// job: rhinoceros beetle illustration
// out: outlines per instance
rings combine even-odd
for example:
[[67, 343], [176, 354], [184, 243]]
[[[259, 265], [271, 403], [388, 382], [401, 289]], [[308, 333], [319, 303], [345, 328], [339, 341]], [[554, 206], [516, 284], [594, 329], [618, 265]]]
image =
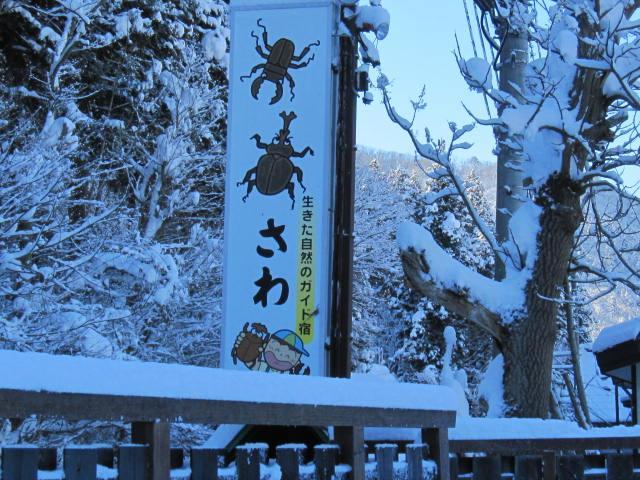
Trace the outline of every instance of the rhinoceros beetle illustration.
[[307, 146], [300, 152], [296, 152], [291, 144], [290, 127], [293, 120], [297, 117], [295, 112], [287, 113], [283, 111], [279, 115], [283, 120], [283, 127], [274, 137], [271, 144], [262, 143], [261, 136], [257, 134], [250, 138], [255, 140], [257, 148], [267, 151], [258, 161], [257, 166], [247, 171], [242, 181], [237, 183], [237, 187], [247, 183], [247, 190], [243, 198], [244, 203], [255, 186], [260, 194], [270, 196], [277, 195], [286, 189], [292, 201], [292, 210], [295, 204], [294, 185], [292, 178], [295, 173], [298, 182], [305, 192], [306, 188], [303, 184], [303, 171], [291, 161], [291, 158], [302, 158], [308, 154], [314, 155], [313, 150]]
[[295, 45], [292, 40], [285, 38], [280, 38], [273, 45], [269, 45], [268, 33], [260, 18], [256, 24], [263, 29], [262, 38], [266, 52], [260, 44], [260, 39], [253, 30], [250, 35], [256, 39], [256, 50], [261, 57], [266, 60], [266, 63], [261, 63], [253, 67], [249, 75], [240, 76], [241, 81], [252, 77], [258, 70], [262, 69], [261, 73], [253, 82], [251, 88], [252, 96], [257, 100], [260, 89], [265, 80], [275, 84], [276, 92], [270, 102], [272, 106], [282, 98], [283, 90], [283, 82], [285, 78], [289, 81], [292, 101], [295, 97], [294, 91], [295, 83], [288, 70], [305, 68], [315, 57], [314, 53], [306, 61], [302, 61], [309, 53], [312, 46], [320, 46], [319, 40], [306, 46], [299, 55], [295, 55]]

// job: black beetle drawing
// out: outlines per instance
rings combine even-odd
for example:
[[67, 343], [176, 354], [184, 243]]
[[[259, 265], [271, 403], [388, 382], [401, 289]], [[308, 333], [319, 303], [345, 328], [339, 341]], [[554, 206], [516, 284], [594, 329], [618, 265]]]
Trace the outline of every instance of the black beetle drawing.
[[279, 38], [273, 46], [269, 44], [267, 31], [260, 18], [256, 24], [263, 29], [262, 38], [267, 54], [260, 45], [258, 36], [253, 30], [250, 35], [256, 39], [256, 50], [260, 56], [266, 60], [266, 63], [262, 63], [253, 67], [249, 75], [240, 76], [241, 81], [252, 77], [258, 70], [262, 69], [260, 76], [253, 81], [251, 88], [252, 96], [257, 99], [262, 84], [266, 80], [275, 84], [276, 88], [276, 92], [269, 103], [272, 105], [276, 103], [281, 99], [283, 93], [283, 89], [282, 85], [285, 78], [289, 81], [292, 101], [295, 97], [294, 91], [295, 83], [288, 71], [290, 69], [300, 69], [306, 67], [315, 57], [314, 53], [307, 61], [301, 61], [309, 54], [311, 46], [320, 46], [320, 41], [314, 42], [305, 47], [299, 55], [295, 55], [295, 46], [294, 42], [286, 38]]
[[256, 141], [257, 148], [267, 151], [258, 161], [257, 166], [247, 171], [242, 181], [237, 183], [237, 187], [247, 183], [247, 190], [243, 198], [244, 203], [255, 186], [261, 194], [269, 196], [276, 195], [287, 189], [292, 202], [292, 210], [295, 204], [294, 185], [292, 178], [295, 173], [298, 182], [305, 192], [306, 188], [303, 184], [303, 171], [292, 163], [291, 158], [302, 158], [308, 154], [314, 155], [313, 150], [307, 146], [300, 152], [296, 152], [291, 144], [290, 127], [293, 120], [297, 117], [295, 112], [287, 113], [283, 111], [279, 115], [283, 120], [283, 127], [273, 139], [272, 144], [267, 144], [261, 141], [261, 136], [257, 134], [250, 138]]

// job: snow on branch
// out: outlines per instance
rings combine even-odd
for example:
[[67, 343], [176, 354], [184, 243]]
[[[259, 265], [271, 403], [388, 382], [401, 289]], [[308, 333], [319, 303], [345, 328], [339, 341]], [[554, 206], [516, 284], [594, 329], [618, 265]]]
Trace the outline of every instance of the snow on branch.
[[508, 312], [520, 307], [524, 301], [522, 289], [512, 288], [507, 284], [494, 281], [470, 269], [454, 259], [440, 247], [429, 232], [416, 224], [406, 222], [400, 225], [397, 238], [406, 275], [414, 288], [435, 302], [441, 304], [450, 311], [468, 319], [488, 332], [500, 343], [504, 342], [505, 335], [500, 320], [508, 317]]

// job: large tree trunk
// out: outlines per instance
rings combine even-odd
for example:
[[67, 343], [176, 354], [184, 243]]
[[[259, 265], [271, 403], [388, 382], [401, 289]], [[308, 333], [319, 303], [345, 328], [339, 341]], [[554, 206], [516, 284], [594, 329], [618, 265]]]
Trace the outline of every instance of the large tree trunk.
[[567, 274], [569, 260], [575, 232], [582, 221], [582, 215], [579, 202], [580, 191], [566, 176], [553, 176], [538, 197], [544, 199], [538, 235], [538, 255], [535, 261], [532, 276], [526, 288], [526, 299], [523, 308], [512, 322], [508, 323], [481, 304], [471, 300], [459, 291], [446, 289], [434, 283], [429, 275], [430, 268], [422, 252], [411, 249], [401, 252], [405, 273], [413, 288], [429, 298], [445, 306], [449, 311], [463, 316], [487, 331], [497, 340], [504, 355], [504, 392], [509, 416], [548, 418], [549, 413], [553, 354], [556, 337], [556, 324], [558, 303], [552, 299], [559, 299]]
[[526, 290], [526, 310], [510, 326], [503, 348], [505, 360], [504, 384], [505, 400], [509, 409], [507, 413], [511, 416], [546, 418], [549, 411], [553, 354], [556, 337], [558, 303], [548, 299], [560, 299], [562, 290], [567, 274], [569, 260], [575, 233], [582, 220], [579, 198], [580, 194], [572, 189], [572, 183], [558, 174], [552, 178], [540, 198], [547, 198], [549, 203], [543, 206], [538, 237], [538, 254], [533, 273]]

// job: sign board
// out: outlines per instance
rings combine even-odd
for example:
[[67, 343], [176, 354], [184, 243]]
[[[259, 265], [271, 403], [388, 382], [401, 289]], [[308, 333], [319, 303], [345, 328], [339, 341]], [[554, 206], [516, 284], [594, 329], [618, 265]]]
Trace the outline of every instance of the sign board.
[[338, 59], [336, 33], [339, 11], [336, 1], [328, 0], [234, 0], [231, 4], [231, 55], [228, 150], [225, 219], [224, 318], [222, 346], [222, 364], [225, 368], [297, 374], [325, 375], [326, 371], [325, 341], [330, 313], [334, 172], [337, 76], [331, 65]]

